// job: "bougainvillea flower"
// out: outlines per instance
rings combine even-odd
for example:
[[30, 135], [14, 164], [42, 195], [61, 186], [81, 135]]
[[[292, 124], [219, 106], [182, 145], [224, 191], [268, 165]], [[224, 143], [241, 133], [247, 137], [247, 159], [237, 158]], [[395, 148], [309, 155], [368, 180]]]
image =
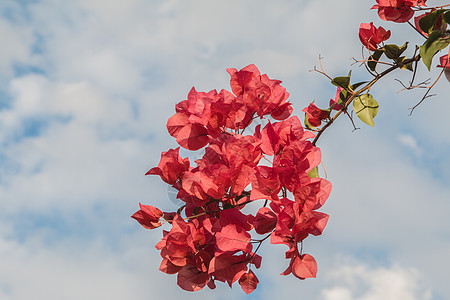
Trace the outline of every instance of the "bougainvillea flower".
[[414, 14], [412, 7], [417, 6], [425, 6], [426, 0], [376, 0], [378, 4], [373, 6], [372, 9], [378, 9], [378, 14], [381, 19], [385, 21], [391, 21], [399, 23], [403, 23], [406, 22], [412, 18]]
[[306, 211], [315, 210], [321, 207], [325, 202], [331, 192], [331, 184], [328, 180], [320, 178], [313, 178], [310, 183], [301, 185], [294, 190], [295, 201], [301, 203], [302, 207], [302, 210]]
[[426, 1], [428, 0], [409, 0], [409, 2], [410, 2], [412, 6], [426, 6]]
[[[340, 94], [343, 89], [344, 88], [338, 87], [337, 86], [337, 91], [334, 99], [330, 99], [329, 105], [332, 110], [336, 110], [338, 111], [342, 109], [343, 107], [343, 105], [340, 105], [338, 104], [340, 99]], [[345, 111], [344, 112], [345, 114]]]
[[263, 207], [258, 210], [258, 211], [254, 220], [253, 223], [255, 230], [258, 234], [265, 234], [270, 232], [275, 228], [277, 221], [277, 217], [275, 213], [269, 208], [267, 207]]
[[310, 125], [314, 127], [318, 127], [321, 125], [321, 121], [327, 119], [329, 115], [329, 112], [318, 108], [315, 104], [311, 103], [310, 103], [308, 107], [305, 108], [301, 111], [305, 112], [308, 117], [308, 121]]
[[238, 71], [236, 68], [230, 68], [226, 70], [231, 75], [230, 84], [233, 93], [237, 96], [242, 95], [246, 90], [250, 84], [253, 79], [259, 77], [260, 73], [257, 67], [253, 64], [251, 64]]
[[242, 251], [247, 253], [252, 251], [252, 244], [250, 243], [251, 235], [242, 227], [236, 224], [228, 224], [223, 226], [220, 231], [216, 233], [215, 237], [216, 243], [217, 248], [222, 252], [227, 252]]
[[250, 197], [251, 200], [260, 199], [278, 200], [278, 194], [281, 188], [281, 186], [276, 172], [274, 168], [266, 166], [258, 166], [254, 175], [252, 179], [252, 189]]
[[293, 110], [291, 103], [290, 103], [287, 102], [281, 105], [280, 105], [273, 110], [272, 111], [270, 116], [276, 120], [284, 120], [290, 116], [292, 114]]
[[249, 272], [242, 275], [238, 281], [243, 291], [247, 294], [249, 294], [255, 290], [259, 282], [258, 278], [256, 276], [251, 269]]
[[[420, 19], [428, 15], [432, 12], [436, 10], [434, 9], [431, 10], [431, 11], [415, 17], [414, 20], [415, 26], [417, 30], [423, 34], [423, 35], [428, 36], [428, 33], [423, 31], [421, 28], [419, 23]], [[436, 21], [436, 22], [433, 27], [433, 30], [439, 30], [442, 28], [443, 22], [443, 15], [441, 14]], [[447, 27], [447, 24], [445, 24], [445, 27]]]
[[[297, 172], [307, 173], [309, 172], [320, 163], [321, 157], [321, 153], [319, 148], [313, 146], [311, 142], [307, 141], [294, 141], [284, 148], [282, 153], [274, 162], [275, 165], [280, 166], [286, 165], [291, 166], [295, 168]], [[278, 158], [281, 160], [278, 162]]]
[[295, 256], [292, 258], [289, 267], [280, 275], [288, 275], [291, 273], [296, 277], [300, 279], [311, 278], [315, 278], [317, 273], [317, 264], [313, 256], [308, 254], [304, 254], [300, 256]]
[[202, 125], [198, 123], [189, 123], [180, 130], [179, 131], [177, 137], [177, 143], [181, 146], [186, 149], [195, 151], [207, 145], [209, 140], [208, 132], [206, 128]]
[[189, 123], [189, 114], [183, 112], [179, 112], [174, 115], [168, 119], [167, 124], [166, 126], [170, 135], [176, 138], [177, 137], [180, 130]]
[[227, 282], [230, 286], [242, 276], [247, 270], [247, 264], [245, 255], [241, 255], [237, 256], [229, 254], [221, 254], [223, 255], [216, 256], [211, 259], [209, 266], [209, 274], [214, 276], [215, 279], [223, 282]]
[[190, 195], [202, 200], [207, 200], [208, 196], [205, 192], [202, 186], [200, 177], [200, 173], [198, 168], [196, 168], [188, 172], [185, 172], [182, 178], [182, 191], [179, 192], [183, 191]]
[[360, 40], [365, 47], [370, 50], [374, 51], [378, 49], [378, 45], [389, 38], [391, 34], [390, 30], [386, 31], [383, 27], [375, 27], [372, 21], [370, 24], [366, 23], [361, 23], [359, 30], [359, 36]]
[[[327, 180], [318, 177], [310, 178], [311, 171], [318, 166], [321, 160], [320, 150], [311, 143], [310, 139], [315, 137], [314, 133], [305, 130], [297, 116], [290, 117], [292, 107], [288, 100], [289, 95], [279, 80], [270, 79], [252, 64], [240, 70], [229, 68], [231, 92], [224, 91], [197, 92], [193, 87], [186, 98], [175, 106], [176, 113], [167, 121], [167, 129], [182, 148], [195, 151], [205, 147], [192, 166], [187, 158], [180, 158], [179, 148], [163, 152], [159, 164], [146, 173], [159, 176], [177, 192], [177, 196], [184, 204], [175, 212], [163, 212], [152, 206], [139, 205], [141, 209], [131, 216], [146, 228], [155, 228], [161, 225], [162, 218], [171, 227], [169, 231], [164, 230], [162, 239], [155, 246], [160, 252], [162, 259], [159, 270], [168, 274], [177, 274], [177, 284], [185, 291], [197, 291], [207, 286], [213, 290], [217, 281], [226, 282], [231, 287], [237, 280], [245, 293], [249, 294], [256, 289], [259, 280], [249, 267], [260, 268], [262, 258], [257, 254], [260, 244], [253, 250], [253, 244], [262, 242], [268, 237], [256, 238], [257, 234], [270, 234], [271, 244], [286, 244], [289, 248], [285, 255], [291, 262], [283, 275], [292, 274], [300, 279], [315, 277], [317, 266], [311, 255], [299, 253], [298, 245], [308, 236], [321, 234], [327, 223], [328, 215], [315, 211], [324, 204], [330, 193], [331, 185]], [[312, 124], [320, 125], [321, 121], [327, 119], [331, 110], [320, 110], [312, 104], [305, 110]], [[265, 199], [264, 204], [256, 214], [244, 214], [241, 210], [249, 203], [259, 199]], [[262, 121], [267, 125], [256, 125], [252, 135], [245, 131], [254, 120], [270, 115], [279, 122]], [[332, 109], [339, 109], [339, 88]], [[288, 193], [294, 200], [287, 198]]]
[[250, 242], [251, 236], [247, 231], [252, 229], [253, 227], [246, 215], [240, 212], [238, 209], [232, 208], [233, 209], [228, 209], [220, 213], [219, 219], [213, 224], [212, 231], [214, 233], [216, 246], [219, 251], [216, 253], [242, 251], [245, 253], [249, 253], [252, 249], [252, 245]]
[[447, 69], [450, 69], [450, 59], [448, 55], [443, 55], [445, 56], [440, 57], [440, 65], [436, 66], [439, 67]]
[[235, 224], [242, 228], [246, 231], [249, 231], [253, 229], [253, 225], [252, 225], [254, 216], [250, 215], [246, 215], [241, 212], [238, 208], [230, 208], [221, 212], [219, 218], [218, 222], [215, 223], [213, 227], [213, 231], [219, 231], [223, 227], [230, 224]]
[[200, 290], [208, 284], [210, 277], [207, 272], [203, 272], [193, 265], [190, 264], [183, 267], [178, 273], [177, 279], [177, 283], [183, 290], [190, 291], [196, 291]]
[[139, 222], [142, 226], [148, 229], [153, 229], [158, 227], [161, 226], [161, 222], [159, 221], [163, 214], [163, 212], [157, 208], [150, 205], [143, 205], [139, 202], [140, 210], [136, 212], [131, 217], [135, 219], [135, 220]]
[[275, 132], [279, 135], [280, 139], [280, 146], [283, 147], [293, 141], [299, 140], [304, 141], [311, 138], [313, 138], [316, 136], [312, 132], [308, 131], [304, 131], [303, 127], [300, 121], [297, 116], [293, 116], [283, 121], [275, 123], [273, 124]]
[[290, 116], [291, 112], [292, 112], [291, 103], [287, 102], [289, 96], [284, 87], [281, 86], [281, 81], [271, 79], [265, 74], [261, 75], [258, 69], [252, 64], [238, 71], [237, 69], [231, 68], [227, 69], [227, 72], [231, 75], [230, 84], [233, 92], [237, 97], [237, 99], [241, 99], [248, 111], [256, 113], [261, 117], [265, 115], [271, 115], [278, 120], [282, 120]]
[[179, 148], [171, 149], [166, 152], [162, 152], [160, 161], [157, 167], [151, 169], [144, 175], [159, 175], [163, 181], [169, 184], [173, 184], [181, 178], [185, 172], [189, 169], [190, 163], [188, 158], [182, 159], [179, 154]]
[[163, 259], [160, 265], [160, 266], [159, 270], [167, 274], [175, 274], [179, 272], [183, 267], [184, 266], [178, 266], [174, 264], [169, 260], [167, 259]]
[[300, 242], [306, 238], [310, 234], [316, 236], [322, 234], [323, 231], [329, 219], [329, 215], [327, 214], [315, 211], [308, 211], [304, 212], [299, 213], [301, 214], [296, 214], [295, 223], [292, 228], [292, 232], [294, 235], [294, 239], [296, 242]]
[[231, 168], [239, 168], [245, 164], [257, 164], [261, 158], [261, 152], [259, 148], [254, 146], [258, 142], [251, 136], [245, 136], [237, 135], [233, 138], [229, 138], [222, 146], [222, 151], [224, 154], [228, 163]]
[[191, 291], [203, 288], [209, 281], [208, 269], [213, 253], [208, 252], [213, 246], [213, 237], [209, 231], [205, 228], [204, 223], [196, 219], [185, 222], [178, 214], [173, 220], [170, 232], [164, 232], [164, 237], [155, 247], [161, 251], [161, 256], [163, 260], [160, 267], [161, 271], [170, 274], [178, 273], [178, 283], [182, 289]]
[[[281, 146], [280, 143], [280, 137], [275, 131], [273, 126], [270, 121], [264, 128], [261, 132], [260, 138], [261, 140], [261, 146], [260, 144], [261, 149], [265, 154], [269, 155], [273, 155], [279, 151]], [[259, 126], [258, 129], [259, 131]]]

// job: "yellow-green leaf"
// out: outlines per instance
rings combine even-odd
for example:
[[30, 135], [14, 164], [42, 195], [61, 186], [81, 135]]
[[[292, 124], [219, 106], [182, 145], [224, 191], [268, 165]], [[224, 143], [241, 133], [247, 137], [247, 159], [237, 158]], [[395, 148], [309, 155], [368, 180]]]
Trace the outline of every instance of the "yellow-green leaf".
[[353, 109], [354, 111], [361, 121], [373, 127], [374, 123], [373, 119], [377, 114], [379, 105], [378, 104], [376, 100], [369, 94], [363, 94], [363, 95], [356, 97], [354, 101], [353, 102]]
[[308, 174], [310, 178], [315, 178], [319, 177], [318, 167], [316, 167], [312, 169]]

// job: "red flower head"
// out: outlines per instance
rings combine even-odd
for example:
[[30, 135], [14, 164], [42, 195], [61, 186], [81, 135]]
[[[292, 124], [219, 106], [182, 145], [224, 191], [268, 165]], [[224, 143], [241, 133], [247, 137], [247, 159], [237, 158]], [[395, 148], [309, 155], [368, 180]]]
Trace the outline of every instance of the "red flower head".
[[381, 19], [385, 21], [391, 21], [399, 23], [403, 23], [406, 22], [412, 18], [414, 14], [412, 7], [417, 6], [425, 6], [426, 0], [377, 0], [378, 4], [373, 6], [372, 9], [378, 9], [378, 14]]
[[249, 112], [256, 112], [261, 118], [265, 115], [270, 115], [277, 120], [283, 120], [287, 118], [291, 115], [292, 111], [291, 103], [287, 101], [289, 94], [284, 87], [281, 86], [281, 81], [271, 79], [265, 74], [261, 75], [260, 72], [255, 65], [251, 64], [240, 70], [233, 68], [226, 69], [231, 76], [230, 85], [233, 92], [239, 99], [236, 101], [243, 101]]
[[445, 56], [440, 57], [440, 65], [436, 66], [439, 67], [447, 69], [445, 70], [450, 70], [450, 59], [448, 55], [443, 55]]
[[340, 95], [340, 94], [343, 89], [344, 88], [338, 87], [337, 90], [335, 97], [335, 99], [330, 99], [330, 104], [329, 104], [332, 109], [335, 110], [339, 111], [344, 106], [337, 104], [339, 103]]
[[139, 204], [140, 208], [140, 210], [134, 213], [131, 217], [138, 221], [142, 226], [148, 229], [153, 229], [158, 227], [161, 226], [161, 222], [159, 221], [163, 214], [163, 212], [157, 208], [150, 205], [145, 205]]
[[305, 108], [301, 111], [305, 112], [308, 117], [308, 121], [311, 126], [316, 127], [320, 126], [321, 125], [321, 121], [327, 119], [330, 112], [319, 109], [315, 104], [311, 103], [310, 103], [308, 107]]
[[383, 27], [375, 27], [372, 22], [370, 24], [366, 23], [361, 23], [359, 30], [359, 37], [363, 45], [368, 49], [372, 51], [377, 50], [379, 44], [388, 39], [391, 35], [390, 30], [386, 31]]
[[179, 148], [171, 149], [166, 152], [162, 152], [160, 161], [157, 167], [150, 169], [145, 175], [159, 175], [163, 181], [169, 184], [173, 184], [178, 181], [189, 168], [190, 164], [188, 158], [182, 159], [179, 154]]

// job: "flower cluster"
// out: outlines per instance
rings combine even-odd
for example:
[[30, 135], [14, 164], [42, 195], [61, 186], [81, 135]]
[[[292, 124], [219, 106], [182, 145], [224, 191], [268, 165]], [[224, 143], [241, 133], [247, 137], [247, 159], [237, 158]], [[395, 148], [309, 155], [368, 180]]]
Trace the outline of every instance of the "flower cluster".
[[383, 27], [375, 27], [372, 22], [369, 24], [365, 23], [361, 23], [359, 30], [359, 38], [362, 43], [367, 49], [372, 51], [377, 50], [379, 44], [380, 44], [389, 38], [391, 34], [390, 30], [386, 31]]
[[378, 9], [378, 14], [381, 19], [385, 21], [391, 21], [399, 23], [403, 23], [408, 21], [414, 16], [414, 11], [411, 7], [422, 6], [426, 6], [425, 4], [426, 0], [375, 0], [378, 4], [373, 6], [372, 9]]
[[[140, 205], [140, 209], [132, 217], [148, 230], [160, 226], [162, 221], [171, 225], [170, 231], [164, 231], [163, 239], [155, 246], [161, 252], [162, 262], [159, 270], [168, 274], [177, 274], [177, 283], [183, 290], [196, 291], [207, 286], [214, 289], [216, 281], [225, 282], [231, 286], [236, 280], [247, 294], [255, 289], [259, 281], [252, 269], [260, 267], [262, 258], [256, 253], [263, 241], [269, 238], [272, 244], [284, 244], [288, 246], [286, 254], [289, 263], [282, 275], [292, 274], [301, 279], [316, 277], [317, 263], [311, 255], [304, 253], [299, 244], [310, 235], [321, 235], [328, 220], [328, 215], [317, 211], [325, 202], [331, 191], [331, 185], [327, 180], [317, 177], [317, 167], [321, 160], [320, 149], [312, 145], [309, 139], [314, 137], [313, 133], [304, 130], [299, 119], [291, 115], [292, 109], [286, 90], [280, 85], [281, 81], [271, 79], [266, 75], [262, 75], [254, 65], [249, 65], [241, 70], [229, 69], [231, 91], [198, 92], [193, 88], [186, 99], [176, 105], [176, 112], [167, 122], [168, 131], [181, 147], [190, 150], [202, 150], [203, 155], [192, 166], [188, 158], [181, 158], [178, 148], [163, 152], [158, 166], [146, 173], [160, 176], [162, 180], [177, 190], [177, 198], [183, 201], [183, 206], [176, 212], [167, 213], [149, 205]], [[265, 119], [266, 126], [254, 126], [254, 133], [245, 135], [245, 131], [257, 119]]]

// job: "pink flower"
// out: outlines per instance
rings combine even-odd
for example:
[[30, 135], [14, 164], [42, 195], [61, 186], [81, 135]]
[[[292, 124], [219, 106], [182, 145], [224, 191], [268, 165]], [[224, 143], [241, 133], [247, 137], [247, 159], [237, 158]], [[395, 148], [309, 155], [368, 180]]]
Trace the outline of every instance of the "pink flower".
[[162, 217], [163, 213], [162, 211], [157, 208], [150, 205], [143, 205], [139, 203], [140, 209], [140, 210], [134, 213], [131, 217], [135, 219], [137, 221], [145, 228], [149, 229], [153, 229], [158, 227], [161, 226], [160, 218]]
[[425, 6], [426, 0], [377, 0], [378, 4], [373, 6], [372, 9], [378, 9], [378, 14], [381, 19], [385, 21], [391, 21], [399, 23], [403, 23], [406, 22], [412, 18], [414, 14], [412, 7], [417, 6]]
[[330, 99], [330, 108], [331, 106], [333, 110], [337, 110], [337, 111], [341, 110], [343, 106], [338, 104], [340, 98], [340, 94], [343, 89], [344, 88], [338, 87], [337, 90], [335, 97], [335, 99]]
[[440, 65], [436, 66], [439, 67], [447, 69], [445, 70], [450, 70], [450, 60], [448, 56], [449, 55], [445, 55], [441, 57], [440, 58]]
[[372, 22], [370, 24], [366, 23], [361, 23], [359, 30], [359, 37], [363, 45], [368, 49], [372, 51], [377, 50], [379, 44], [388, 39], [391, 35], [390, 30], [386, 31], [383, 27], [375, 27]]
[[171, 149], [166, 152], [162, 152], [160, 161], [157, 167], [151, 169], [144, 175], [159, 175], [163, 181], [169, 184], [173, 184], [177, 182], [189, 168], [190, 164], [188, 158], [182, 159], [179, 154], [179, 148]]
[[310, 103], [308, 107], [305, 108], [301, 111], [305, 112], [308, 117], [308, 121], [312, 127], [317, 127], [321, 125], [321, 121], [327, 119], [330, 112], [319, 109], [315, 104], [311, 103]]

